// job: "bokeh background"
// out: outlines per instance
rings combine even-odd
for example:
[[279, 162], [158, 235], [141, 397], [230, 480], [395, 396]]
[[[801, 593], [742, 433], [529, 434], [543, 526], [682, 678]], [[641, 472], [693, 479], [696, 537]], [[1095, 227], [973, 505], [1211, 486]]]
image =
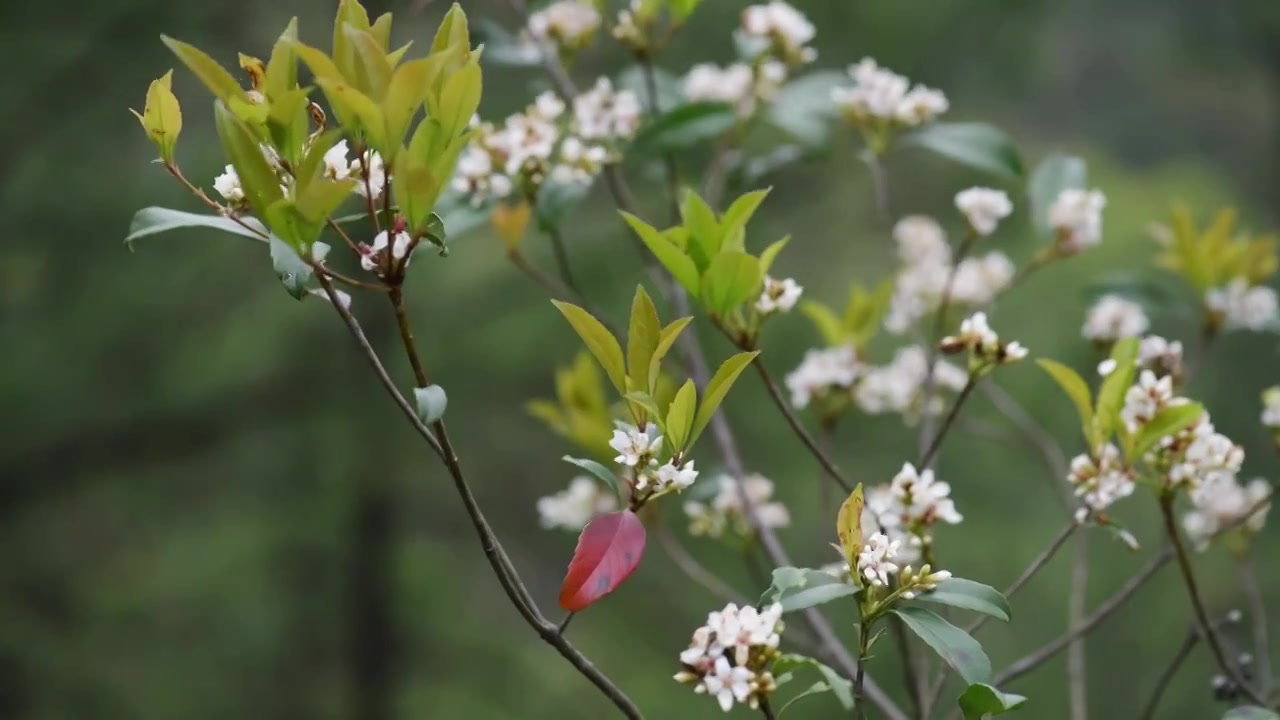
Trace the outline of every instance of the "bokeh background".
[[[331, 1], [181, 3], [153, 0], [66, 3], [5, 3], [0, 13], [0, 55], [9, 71], [0, 102], [3, 184], [0, 188], [0, 659], [0, 717], [25, 719], [444, 718], [594, 720], [612, 715], [604, 700], [525, 627], [494, 581], [443, 470], [406, 427], [323, 302], [295, 302], [278, 287], [264, 252], [236, 238], [196, 232], [146, 241], [131, 255], [121, 243], [135, 209], [149, 204], [199, 209], [151, 160], [154, 152], [125, 108], [140, 107], [148, 81], [176, 64], [157, 39], [161, 31], [191, 41], [231, 65], [238, 49], [262, 55], [291, 15], [301, 15], [303, 36], [327, 46]], [[1206, 3], [1190, 0], [901, 0], [893, 2], [797, 2], [818, 26], [819, 67], [840, 68], [867, 55], [949, 94], [952, 120], [992, 120], [1016, 137], [1029, 163], [1055, 149], [1088, 157], [1092, 182], [1108, 194], [1105, 246], [1037, 277], [999, 310], [998, 327], [1039, 353], [1088, 369], [1098, 360], [1078, 332], [1093, 287], [1118, 275], [1157, 277], [1145, 226], [1181, 197], [1204, 214], [1233, 203], [1253, 229], [1275, 227], [1274, 188], [1280, 179], [1280, 5], [1271, 0]], [[485, 229], [456, 240], [451, 257], [415, 262], [410, 294], [432, 375], [448, 388], [454, 438], [480, 497], [539, 601], [551, 607], [575, 538], [538, 529], [534, 499], [563, 487], [573, 473], [557, 458], [571, 449], [523, 411], [526, 399], [551, 395], [553, 367], [570, 361], [580, 346], [539, 291], [504, 261], [499, 240]], [[892, 241], [872, 210], [869, 180], [851, 137], [837, 134], [830, 155], [790, 167], [766, 180], [776, 186], [752, 230], [751, 243], [794, 234], [778, 268], [800, 280], [808, 295], [839, 304], [851, 279], [874, 281], [892, 267]], [[999, 442], [956, 435], [940, 461], [967, 522], [939, 533], [950, 569], [1003, 588], [1058, 530], [1064, 517], [1055, 486], [1031, 451]], [[719, 717], [715, 704], [672, 683], [677, 653], [716, 600], [684, 579], [655, 545], [634, 580], [574, 623], [573, 639], [658, 719]], [[1091, 718], [1132, 719], [1188, 626], [1189, 607], [1171, 567], [1089, 638]], [[819, 515], [816, 469], [748, 375], [727, 403], [751, 467], [775, 479], [796, 520], [782, 535], [800, 562], [824, 563], [831, 518]], [[1190, 392], [1206, 400], [1220, 429], [1248, 447], [1247, 475], [1275, 478], [1278, 466], [1258, 421], [1260, 389], [1278, 380], [1275, 337], [1237, 333], [1220, 341]], [[619, 317], [640, 275], [606, 193], [597, 191], [573, 216], [566, 232], [587, 294]], [[986, 626], [981, 637], [997, 668], [1061, 632], [1066, 615], [1070, 551], [1017, 597], [1012, 627]], [[894, 212], [929, 211], [949, 219], [953, 192], [990, 179], [935, 158], [904, 153], [888, 163]], [[914, 432], [884, 418], [844, 423], [836, 446], [840, 463], [861, 479], [886, 482], [914, 447]], [[738, 2], [708, 1], [660, 64], [678, 74], [698, 59], [730, 60]], [[174, 81], [188, 120], [179, 154], [189, 177], [211, 180], [221, 166], [204, 90], [182, 69]], [[1030, 363], [998, 374], [999, 381], [1077, 452], [1071, 407]], [[1198, 651], [1182, 670], [1159, 717], [1192, 720], [1217, 717], [1206, 654]], [[1100, 602], [1146, 559], [1095, 533], [1088, 596]], [[524, 105], [543, 81], [535, 70], [490, 68], [483, 114], [495, 119]], [[1062, 658], [1008, 688], [1033, 698], [1022, 717], [1066, 717]], [[765, 338], [767, 363], [781, 376], [819, 337], [799, 315], [775, 322]], [[1218, 549], [1198, 558], [1213, 611], [1242, 606], [1229, 556]], [[397, 38], [426, 40], [445, 3], [370, 2], [370, 9], [397, 11]], [[1191, 340], [1195, 321], [1177, 287], [1157, 297], [1156, 330]], [[740, 588], [757, 593], [736, 550], [691, 539], [693, 551]], [[1135, 497], [1119, 511], [1150, 552], [1160, 541], [1151, 502]], [[374, 301], [356, 305], [402, 378], [388, 317]], [[1023, 219], [991, 240], [1021, 262], [1037, 250]], [[641, 166], [628, 168], [644, 205], [656, 219], [664, 206], [661, 188]], [[604, 46], [581, 59], [579, 79], [620, 70], [621, 54]], [[787, 712], [797, 720], [837, 716], [830, 699], [810, 700]], [[516, 25], [503, 3], [465, 0], [467, 12]], [[1265, 589], [1280, 591], [1268, 550], [1277, 538], [1268, 528], [1260, 561]], [[900, 675], [891, 652], [880, 652], [871, 669], [887, 685]], [[698, 328], [714, 358], [731, 351], [707, 326]], [[545, 243], [530, 236], [527, 252], [551, 268]], [[979, 399], [971, 416], [1010, 426]], [[716, 467], [709, 443], [698, 465]]]

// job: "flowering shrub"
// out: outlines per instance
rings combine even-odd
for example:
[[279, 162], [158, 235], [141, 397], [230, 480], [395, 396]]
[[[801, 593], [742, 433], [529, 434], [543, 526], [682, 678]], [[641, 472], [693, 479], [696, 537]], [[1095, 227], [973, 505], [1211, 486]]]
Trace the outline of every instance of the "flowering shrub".
[[[526, 26], [476, 47], [460, 5], [448, 12], [422, 58], [391, 44], [392, 16], [370, 19], [357, 0], [340, 0], [330, 52], [305, 44], [292, 22], [263, 60], [239, 55], [247, 86], [206, 53], [170, 37], [163, 41], [215, 97], [214, 118], [227, 165], [203, 170], [215, 194], [187, 176], [177, 161], [183, 114], [167, 73], [150, 86], [139, 119], [166, 170], [206, 207], [204, 214], [151, 207], [138, 212], [128, 240], [183, 227], [207, 226], [263, 243], [283, 286], [296, 298], [320, 297], [339, 316], [397, 406], [449, 471], [495, 575], [525, 622], [630, 719], [643, 711], [567, 637], [569, 620], [619, 588], [643, 560], [649, 534], [659, 532], [678, 569], [725, 599], [672, 661], [674, 677], [728, 712], [741, 705], [772, 719], [801, 698], [823, 694], [858, 717], [932, 717], [951, 672], [964, 682], [955, 704], [967, 719], [1035, 707], [1005, 688], [1082, 638], [1165, 563], [1176, 559], [1201, 638], [1220, 670], [1215, 693], [1238, 707], [1226, 717], [1274, 718], [1270, 663], [1264, 654], [1254, 665], [1229, 650], [1198, 586], [1191, 554], [1221, 542], [1242, 558], [1266, 521], [1273, 487], [1263, 479], [1246, 479], [1244, 449], [1214, 426], [1208, 409], [1183, 393], [1207, 345], [1223, 333], [1277, 329], [1277, 294], [1265, 284], [1278, 265], [1274, 240], [1238, 232], [1234, 214], [1222, 212], [1203, 230], [1184, 207], [1155, 229], [1159, 263], [1189, 285], [1199, 325], [1184, 340], [1154, 336], [1143, 303], [1122, 293], [1102, 295], [1088, 311], [1079, 334], [1106, 358], [1084, 374], [1045, 357], [1033, 358], [1079, 414], [1079, 437], [1053, 438], [995, 384], [1006, 366], [1030, 359], [1033, 350], [993, 329], [1002, 299], [1032, 275], [1101, 244], [1107, 197], [1088, 186], [1082, 160], [1050, 155], [1027, 174], [1015, 143], [990, 124], [941, 122], [952, 110], [947, 96], [863, 58], [845, 74], [813, 70], [815, 25], [782, 0], [747, 7], [733, 36], [740, 58], [727, 66], [696, 64], [680, 79], [662, 74], [656, 61], [700, 3], [696, 0], [636, 0], [617, 12], [587, 0], [558, 0], [532, 11], [516, 0]], [[532, 400], [527, 410], [571, 446], [569, 484], [537, 501], [542, 526], [579, 534], [558, 598], [566, 618], [552, 621], [524, 583], [476, 501], [446, 428], [447, 392], [432, 381], [404, 300], [412, 259], [425, 248], [446, 256], [454, 238], [482, 221], [492, 223], [514, 268], [544, 286], [584, 349], [555, 375], [555, 400]], [[888, 213], [882, 164], [891, 152], [919, 147], [988, 173], [1007, 189], [962, 187], [937, 217], [903, 216], [891, 227], [900, 267], [873, 288], [854, 287], [839, 312], [772, 268], [791, 238], [762, 242], [751, 221], [768, 207], [762, 177], [823, 144], [815, 141], [844, 128], [860, 137], [881, 212]], [[935, 467], [945, 441], [963, 432], [966, 403], [985, 392], [1034, 443], [1048, 436], [1046, 464], [1071, 504], [1060, 534], [1004, 593], [947, 571], [963, 552], [948, 537], [975, 498], [941, 480]], [[1142, 574], [1090, 616], [1074, 613], [1068, 634], [998, 671], [973, 635], [987, 618], [1012, 620], [1011, 599], [1074, 534], [1102, 528], [1135, 552], [1146, 544], [1121, 524], [1128, 507], [1146, 501], [1161, 511], [1167, 543]], [[751, 471], [720, 406], [748, 368], [758, 375], [785, 424], [847, 498], [829, 519], [836, 556], [818, 568], [796, 567], [775, 532], [792, 521], [771, 480]], [[570, 270], [564, 219], [597, 182], [606, 186], [644, 259], [645, 273], [621, 327], [583, 296]], [[807, 426], [811, 419], [824, 434], [852, 415], [894, 416], [919, 439], [919, 452], [885, 483], [854, 484]], [[769, 560], [769, 585], [742, 593], [706, 571], [663, 525], [681, 513], [700, 544], [725, 543]], [[485, 120], [478, 115], [485, 73], [507, 64], [543, 64], [554, 86], [513, 116]], [[391, 377], [353, 312], [377, 295], [388, 298], [413, 375], [410, 395]], [[777, 384], [763, 328], [800, 315], [811, 321], [821, 341]], [[622, 170], [628, 159], [661, 161], [674, 211], [667, 220], [641, 216]], [[601, 77], [578, 89], [572, 67], [606, 32], [634, 58], [633, 79]], [[1028, 212], [1043, 240], [1025, 263], [978, 246], [1016, 212]], [[902, 652], [907, 678], [891, 693], [869, 671], [876, 643]], [[690, 326], [698, 318], [721, 332], [737, 351], [711, 363]], [[556, 249], [557, 273], [546, 273], [520, 251], [532, 226]], [[695, 147], [712, 151], [698, 184], [682, 185], [676, 155]], [[1280, 388], [1265, 391], [1261, 423], [1280, 442]], [[754, 133], [763, 126], [795, 143], [763, 150]], [[858, 616], [855, 625], [834, 626], [825, 613], [844, 608]], [[912, 660], [921, 643], [940, 661]], [[962, 612], [980, 615], [963, 629], [955, 624]], [[448, 272], [419, 262], [413, 273]]]

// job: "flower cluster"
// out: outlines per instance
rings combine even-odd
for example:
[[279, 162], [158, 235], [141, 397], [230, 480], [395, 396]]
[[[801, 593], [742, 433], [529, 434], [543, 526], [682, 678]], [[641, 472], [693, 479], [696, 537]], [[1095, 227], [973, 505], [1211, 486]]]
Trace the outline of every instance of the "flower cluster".
[[640, 123], [641, 109], [635, 94], [629, 91], [615, 91], [607, 78], [601, 78], [591, 89], [575, 97], [570, 113], [559, 98], [551, 92], [542, 93], [524, 112], [509, 116], [500, 127], [480, 122], [474, 138], [460, 158], [453, 182], [454, 189], [468, 196], [473, 206], [518, 194], [531, 199], [548, 180], [560, 185], [587, 187], [607, 164], [616, 160], [616, 145], [634, 137]]
[[[340, 140], [324, 154], [325, 176], [331, 180], [357, 179], [352, 191], [375, 202], [380, 200], [386, 189], [388, 180], [382, 157], [375, 151], [367, 150], [353, 160], [348, 160], [349, 148], [346, 140]], [[239, 175], [232, 165], [226, 165], [223, 173], [214, 178], [213, 188], [235, 211], [244, 211], [249, 207]], [[262, 151], [269, 164], [280, 176], [282, 192], [288, 196], [291, 177], [285, 170], [276, 151], [263, 144]]]
[[911, 88], [909, 79], [880, 66], [872, 58], [865, 58], [857, 64], [850, 67], [848, 71], [855, 84], [849, 87], [836, 87], [831, 90], [831, 99], [847, 119], [860, 128], [878, 128], [890, 124], [912, 127], [931, 122], [949, 109], [948, 100], [942, 92], [918, 84]]
[[945, 392], [959, 392], [968, 381], [968, 373], [943, 360], [936, 360], [932, 373], [935, 390], [928, 407], [924, 407], [925, 387], [929, 374], [928, 357], [924, 348], [917, 345], [899, 347], [891, 363], [867, 368], [853, 391], [854, 400], [859, 409], [869, 414], [901, 414], [909, 423], [925, 415], [937, 415], [943, 412], [946, 406]]
[[538, 41], [550, 43], [562, 53], [572, 53], [588, 46], [593, 40], [602, 20], [600, 14], [593, 3], [586, 0], [559, 0], [530, 15], [525, 31], [528, 37]]
[[867, 367], [860, 361], [854, 348], [849, 344], [836, 347], [808, 350], [799, 366], [784, 377], [784, 382], [790, 393], [792, 405], [798, 409], [804, 409], [815, 399], [823, 399], [851, 388]]
[[1224, 474], [1202, 484], [1188, 495], [1194, 507], [1183, 516], [1183, 526], [1193, 543], [1201, 550], [1207, 548], [1213, 537], [1228, 528], [1239, 526], [1242, 531], [1251, 534], [1260, 531], [1265, 523], [1270, 506], [1271, 486], [1263, 479], [1254, 479], [1243, 486], [1234, 475]]
[[659, 458], [665, 438], [657, 433], [657, 426], [651, 424], [642, 430], [633, 426], [620, 423], [608, 445], [620, 454], [613, 461], [633, 471], [633, 491], [650, 497], [668, 492], [687, 489], [695, 482], [698, 474], [693, 461], [681, 463], [677, 457], [660, 464]]
[[1105, 195], [1097, 190], [1066, 189], [1059, 194], [1050, 207], [1048, 213], [1048, 222], [1055, 234], [1056, 249], [1063, 255], [1073, 255], [1101, 243], [1102, 231], [1102, 212], [1106, 205]]
[[1101, 344], [1111, 343], [1126, 337], [1141, 337], [1149, 327], [1149, 320], [1141, 304], [1118, 295], [1108, 294], [1101, 297], [1090, 307], [1081, 333], [1085, 338]]
[[955, 197], [955, 206], [965, 217], [973, 231], [980, 236], [987, 236], [993, 233], [1001, 220], [1009, 216], [1013, 210], [1013, 203], [1004, 191], [981, 187], [972, 187], [958, 193]]
[[953, 266], [951, 249], [941, 227], [933, 219], [923, 216], [907, 216], [894, 226], [893, 234], [903, 266], [896, 279], [892, 301], [883, 326], [890, 332], [899, 335], [906, 333], [920, 320], [938, 309], [950, 284], [950, 303], [959, 306], [977, 306], [989, 303], [1012, 282], [1015, 272], [1014, 264], [1003, 253], [993, 252], [981, 257], [970, 257]]
[[1255, 331], [1263, 330], [1276, 322], [1279, 304], [1276, 292], [1272, 288], [1260, 285], [1251, 285], [1246, 278], [1236, 278], [1225, 286], [1209, 290], [1205, 297], [1205, 305], [1210, 312], [1215, 325], [1230, 330], [1245, 329]]
[[723, 67], [710, 63], [701, 63], [693, 66], [685, 77], [683, 87], [685, 96], [691, 101], [712, 102], [722, 102], [732, 105], [741, 117], [751, 117], [762, 103], [770, 102], [787, 78], [788, 70], [785, 63], [770, 59], [756, 64], [736, 63]]
[[929, 564], [924, 564], [918, 572], [909, 565], [900, 569], [898, 562], [906, 562], [901, 556], [900, 540], [890, 539], [884, 532], [876, 532], [868, 538], [856, 558], [857, 575], [875, 589], [890, 585], [890, 579], [896, 577], [899, 596], [908, 601], [921, 593], [936, 589], [938, 584], [953, 577], [949, 571], [942, 570], [934, 571]]
[[[1169, 376], [1173, 378], [1173, 382], [1176, 386], [1183, 374], [1183, 347], [1181, 341], [1170, 341], [1160, 336], [1148, 335], [1141, 340], [1136, 361], [1137, 368], [1151, 371], [1158, 377]], [[1107, 359], [1098, 364], [1098, 374], [1105, 377], [1115, 370], [1115, 360]]]
[[863, 528], [876, 528], [894, 543], [893, 554], [903, 562], [914, 562], [920, 557], [922, 549], [932, 544], [932, 529], [937, 523], [958, 524], [964, 519], [957, 511], [951, 497], [949, 484], [937, 480], [932, 470], [919, 471], [907, 462], [890, 483], [867, 488], [862, 519]]
[[1002, 342], [997, 333], [989, 326], [985, 313], [978, 312], [962, 321], [958, 335], [945, 337], [941, 342], [941, 351], [949, 353], [968, 351], [970, 358], [971, 367], [988, 367], [994, 365], [1013, 363], [1023, 359], [1027, 356], [1027, 349], [1016, 341]]
[[1072, 459], [1067, 479], [1075, 488], [1075, 493], [1091, 511], [1100, 512], [1119, 500], [1131, 495], [1135, 489], [1134, 474], [1124, 464], [1119, 451], [1113, 444], [1106, 444], [1095, 455], [1081, 454]]
[[545, 528], [560, 528], [573, 531], [580, 531], [596, 515], [615, 510], [617, 506], [616, 498], [613, 494], [603, 491], [599, 483], [588, 476], [579, 476], [572, 479], [567, 489], [551, 495], [542, 497], [537, 501], [536, 506], [541, 525]]
[[791, 5], [781, 0], [772, 0], [765, 4], [750, 6], [743, 10], [741, 18], [741, 31], [748, 41], [760, 45], [766, 53], [792, 66], [809, 63], [816, 59], [817, 51], [808, 46], [816, 34], [816, 28], [803, 14]]
[[723, 610], [710, 613], [705, 624], [694, 632], [689, 648], [680, 653], [681, 671], [674, 676], [678, 682], [693, 685], [695, 692], [715, 698], [723, 710], [728, 712], [736, 702], [756, 709], [777, 687], [769, 668], [779, 655], [782, 607], [778, 603], [759, 611], [750, 606], [739, 607], [731, 602]]
[[744, 493], [754, 511], [756, 518], [761, 525], [768, 528], [785, 527], [790, 524], [790, 515], [785, 505], [773, 499], [774, 483], [761, 475], [751, 474], [739, 482], [727, 474], [718, 478], [718, 492], [706, 503], [693, 501], [685, 503], [684, 511], [690, 522], [691, 535], [719, 538], [729, 531], [741, 536], [748, 536], [751, 532], [743, 500]]
[[803, 291], [803, 287], [790, 278], [779, 280], [766, 276], [762, 293], [755, 305], [756, 310], [763, 315], [789, 312], [798, 301]]

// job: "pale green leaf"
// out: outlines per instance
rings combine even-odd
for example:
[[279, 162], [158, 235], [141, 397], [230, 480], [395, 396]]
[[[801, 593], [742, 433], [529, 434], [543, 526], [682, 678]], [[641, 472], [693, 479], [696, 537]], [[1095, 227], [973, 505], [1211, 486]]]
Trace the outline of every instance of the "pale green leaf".
[[1123, 338], [1113, 345], [1111, 359], [1115, 365], [1114, 369], [1104, 380], [1099, 390], [1094, 417], [1094, 425], [1097, 443], [1105, 442], [1119, 423], [1119, 417], [1125, 394], [1133, 382], [1139, 345], [1138, 338]]
[[216, 98], [228, 103], [234, 98], [245, 100], [247, 96], [245, 91], [234, 77], [214, 59], [202, 51], [187, 43], [162, 35], [162, 42], [194, 73]]
[[1095, 436], [1093, 426], [1094, 409], [1091, 390], [1083, 378], [1075, 371], [1069, 367], [1055, 361], [1039, 357], [1035, 362], [1053, 378], [1076, 407], [1081, 423], [1086, 441], [1092, 446], [1096, 444], [1098, 440]]
[[625, 363], [622, 350], [616, 338], [596, 319], [584, 309], [569, 303], [553, 300], [552, 304], [561, 312], [605, 371], [611, 382], [620, 394], [627, 393]]
[[243, 222], [254, 229], [248, 228], [229, 218], [219, 215], [205, 215], [159, 207], [147, 207], [136, 212], [130, 224], [129, 232], [124, 241], [131, 251], [136, 240], [153, 235], [174, 230], [193, 228], [204, 228], [217, 230], [263, 242], [267, 240], [268, 231], [255, 218], [244, 218]]
[[788, 567], [774, 569], [772, 585], [765, 592], [761, 599], [762, 604], [778, 603], [782, 606], [784, 613], [797, 611], [825, 604], [841, 598], [854, 596], [861, 592], [861, 588], [819, 570]]
[[697, 412], [689, 443], [693, 443], [705, 428], [735, 382], [744, 369], [755, 359], [759, 351], [739, 353], [727, 359], [717, 370], [703, 391], [703, 397]]
[[660, 262], [692, 297], [697, 298], [700, 294], [699, 272], [695, 264], [682, 249], [678, 247], [652, 226], [635, 216], [624, 211], [620, 213], [626, 222]]
[[687, 380], [670, 404], [666, 420], [666, 433], [673, 453], [681, 452], [687, 448], [696, 413], [697, 397], [696, 386], [692, 380]]
[[745, 253], [737, 252], [726, 252], [715, 256], [704, 276], [702, 298], [704, 304], [712, 314], [721, 318], [726, 318], [742, 304], [757, 297], [759, 293], [763, 277], [760, 267], [759, 260]]
[[687, 325], [692, 321], [692, 317], [683, 317], [672, 322], [662, 329], [659, 335], [659, 339], [649, 363], [648, 378], [649, 387], [656, 387], [661, 371], [661, 363]]
[[616, 475], [601, 463], [588, 459], [576, 458], [566, 455], [561, 459], [584, 470], [600, 481], [621, 500], [623, 495], [621, 485]]
[[652, 393], [655, 389], [650, 381], [650, 362], [660, 342], [661, 326], [657, 311], [651, 298], [642, 286], [637, 286], [632, 305], [628, 334], [627, 353], [627, 366], [632, 389]]
[[1174, 435], [1189, 427], [1199, 420], [1205, 412], [1200, 403], [1186, 403], [1181, 405], [1166, 407], [1141, 427], [1131, 448], [1129, 460], [1134, 462], [1140, 459], [1157, 445], [1163, 438]]

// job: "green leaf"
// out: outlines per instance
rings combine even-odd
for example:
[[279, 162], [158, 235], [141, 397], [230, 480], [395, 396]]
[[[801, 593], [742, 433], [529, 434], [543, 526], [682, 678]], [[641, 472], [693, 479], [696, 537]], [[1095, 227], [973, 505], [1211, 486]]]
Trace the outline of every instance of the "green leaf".
[[182, 128], [182, 116], [179, 103], [171, 89], [172, 69], [151, 83], [148, 89], [143, 114], [135, 113], [148, 136], [156, 146], [162, 160], [168, 163], [173, 162], [178, 138]]
[[992, 672], [990, 661], [976, 640], [963, 631], [929, 610], [913, 606], [901, 606], [890, 611], [899, 616], [910, 629], [927, 644], [969, 684], [989, 682]]
[[717, 138], [735, 127], [738, 121], [737, 113], [730, 104], [717, 102], [697, 102], [679, 106], [665, 113], [641, 129], [634, 141], [633, 148], [640, 152], [658, 154], [686, 149]]
[[[682, 197], [680, 211], [684, 226], [688, 232], [690, 241], [688, 247], [696, 264], [704, 269], [713, 257], [719, 253], [725, 236], [714, 211], [694, 190], [686, 189]], [[699, 254], [693, 254], [693, 250], [700, 250]]]
[[209, 228], [263, 242], [267, 239], [268, 231], [254, 218], [244, 218], [244, 223], [261, 230], [256, 232], [226, 217], [219, 215], [205, 215], [159, 207], [147, 207], [136, 212], [130, 224], [129, 232], [124, 241], [131, 251], [136, 240], [160, 233], [187, 228]]
[[745, 253], [739, 252], [725, 252], [714, 257], [703, 279], [702, 299], [704, 304], [715, 316], [726, 318], [739, 306], [758, 295], [763, 278], [759, 260]]
[[[856, 567], [857, 554], [862, 550], [864, 543], [864, 535], [862, 527], [862, 519], [865, 502], [863, 485], [859, 483], [843, 503], [838, 512], [836, 530], [844, 557], [851, 567]], [[860, 586], [863, 580], [855, 574], [855, 580]]]
[[844, 343], [846, 339], [845, 328], [840, 318], [827, 306], [817, 301], [803, 301], [800, 306], [800, 311], [812, 321], [827, 344], [831, 346], [838, 346]]
[[392, 75], [392, 68], [387, 59], [385, 49], [380, 46], [368, 27], [362, 28], [345, 23], [343, 30], [351, 47], [354, 51], [354, 67], [357, 73], [355, 85], [375, 102], [384, 100]]
[[1060, 154], [1052, 154], [1043, 159], [1036, 167], [1028, 182], [1028, 196], [1033, 224], [1040, 233], [1048, 238], [1052, 233], [1048, 220], [1049, 209], [1062, 191], [1068, 189], [1084, 189], [1087, 183], [1087, 171], [1085, 162], [1081, 158]]
[[[829, 690], [834, 694], [840, 704], [847, 710], [854, 709], [853, 683], [828, 666], [812, 658], [794, 654], [783, 654], [775, 661], [774, 672], [785, 672], [791, 667], [811, 667], [818, 671], [825, 680], [818, 685], [826, 685], [824, 689], [815, 692], [822, 692]], [[816, 685], [801, 695], [810, 694], [815, 691]], [[798, 697], [792, 700], [788, 705], [795, 701]]]
[[1280, 720], [1280, 715], [1267, 709], [1255, 706], [1242, 706], [1230, 710], [1223, 716], [1222, 720]]
[[825, 149], [830, 145], [833, 125], [839, 116], [839, 111], [831, 100], [832, 88], [848, 86], [849, 78], [847, 73], [834, 70], [826, 70], [808, 73], [785, 84], [777, 93], [769, 105], [765, 117], [769, 123], [782, 130], [809, 149], [816, 150]]
[[607, 487], [621, 500], [623, 495], [622, 488], [616, 475], [601, 463], [588, 459], [576, 458], [566, 455], [562, 460], [585, 470], [600, 481]]
[[1002, 714], [1022, 706], [1027, 700], [1024, 696], [1003, 693], [994, 687], [984, 683], [973, 683], [967, 688], [957, 700], [966, 720], [983, 720], [986, 716]]
[[784, 567], [773, 570], [773, 582], [762, 598], [761, 604], [777, 603], [781, 604], [784, 612], [792, 612], [818, 606], [842, 598], [858, 594], [862, 590], [857, 586], [843, 581], [819, 570], [788, 567]]
[[651, 419], [658, 424], [664, 435], [666, 435], [665, 420], [656, 400], [651, 394], [641, 391], [629, 391], [623, 397], [630, 405], [637, 425], [641, 425]]
[[357, 53], [346, 31], [347, 25], [362, 30], [371, 29], [367, 12], [358, 0], [340, 0], [333, 27], [333, 60], [346, 80], [355, 84], [360, 76], [358, 65]]
[[650, 382], [650, 362], [660, 340], [661, 326], [657, 311], [651, 298], [642, 286], [637, 286], [632, 305], [628, 335], [627, 356], [627, 365], [632, 389], [652, 393], [655, 385]]
[[963, 164], [979, 169], [1011, 177], [1022, 177], [1024, 170], [1017, 148], [1004, 132], [993, 126], [982, 123], [934, 123], [901, 138], [904, 145], [924, 148]]
[[246, 125], [230, 111], [224, 103], [218, 100], [215, 104], [215, 118], [217, 129], [224, 151], [236, 170], [250, 206], [258, 217], [269, 221], [268, 208], [283, 198], [279, 178], [264, 156], [259, 142]]
[[704, 389], [702, 399], [695, 418], [693, 430], [689, 440], [691, 445], [705, 428], [732, 386], [742, 372], [758, 355], [759, 351], [739, 353], [727, 359], [717, 370]]
[[697, 396], [696, 386], [692, 380], [687, 380], [676, 394], [668, 409], [665, 428], [672, 452], [676, 453], [684, 451], [687, 447], [696, 412]]
[[[358, 180], [352, 178], [336, 181], [324, 178], [311, 183], [298, 194], [296, 205], [299, 212], [309, 221], [318, 225], [324, 225], [328, 218], [354, 191]], [[309, 243], [315, 240], [313, 236], [306, 241]]]
[[965, 579], [953, 577], [939, 584], [935, 590], [920, 594], [916, 597], [918, 601], [941, 604], [982, 613], [1006, 622], [1011, 621], [1011, 608], [1006, 598], [1000, 593], [990, 586]]
[[354, 135], [363, 135], [371, 146], [385, 156], [390, 156], [389, 139], [386, 134], [386, 122], [382, 111], [378, 104], [354, 86], [342, 81], [335, 81], [320, 77], [317, 81], [344, 128]]
[[[282, 158], [288, 161], [289, 167], [296, 168], [301, 163], [310, 131], [307, 89], [296, 88], [283, 93], [271, 102], [266, 122], [272, 143]], [[303, 176], [299, 173], [299, 183], [303, 182]]]
[[778, 255], [785, 247], [789, 243], [790, 237], [789, 235], [776, 241], [768, 246], [760, 255], [760, 265], [762, 275], [767, 275]]
[[1111, 359], [1115, 364], [1115, 368], [1104, 380], [1099, 390], [1093, 423], [1097, 443], [1106, 442], [1119, 423], [1119, 417], [1125, 394], [1133, 382], [1139, 343], [1138, 338], [1123, 338], [1112, 347]]
[[1093, 420], [1094, 414], [1091, 390], [1083, 378], [1075, 371], [1066, 365], [1044, 358], [1038, 358], [1035, 362], [1055, 380], [1071, 401], [1075, 404], [1083, 429], [1084, 437], [1091, 447], [1097, 444], [1099, 440], [1095, 435]]
[[272, 235], [269, 242], [270, 254], [276, 275], [289, 294], [295, 298], [301, 300], [307, 292], [307, 284], [313, 274], [313, 268], [303, 260], [295, 249], [278, 237]]
[[447, 408], [447, 396], [443, 388], [438, 385], [430, 385], [426, 387], [415, 388], [414, 392], [416, 400], [418, 416], [424, 423], [429, 425], [440, 421], [443, 417]]
[[669, 0], [668, 8], [674, 23], [679, 24], [687, 20], [701, 3], [703, 0]]
[[744, 194], [735, 200], [725, 212], [720, 221], [720, 233], [726, 242], [744, 232], [747, 225], [759, 207], [771, 191], [771, 187]]
[[479, 105], [483, 88], [482, 72], [478, 63], [474, 59], [446, 80], [440, 96], [440, 112], [435, 116], [440, 122], [446, 133], [451, 136], [459, 134], [467, 128]]
[[617, 340], [601, 323], [585, 310], [575, 305], [553, 299], [552, 304], [561, 312], [605, 371], [611, 382], [620, 394], [627, 394], [625, 364], [621, 348]]
[[688, 324], [692, 321], [692, 317], [684, 317], [676, 320], [664, 327], [660, 333], [658, 341], [650, 360], [648, 374], [648, 383], [650, 387], [656, 387], [661, 370], [661, 363], [675, 342]]
[[622, 217], [659, 261], [692, 297], [697, 298], [700, 293], [699, 273], [692, 259], [687, 256], [683, 250], [675, 245], [660, 232], [639, 218], [621, 210]]
[[161, 40], [201, 81], [218, 100], [228, 103], [234, 98], [247, 101], [247, 94], [236, 79], [214, 59], [202, 51], [187, 43], [162, 35]]
[[294, 49], [297, 41], [297, 18], [293, 16], [274, 46], [266, 67], [265, 94], [273, 101], [297, 87], [298, 83], [297, 62], [297, 55]]
[[435, 36], [434, 36], [431, 49], [433, 53], [440, 52], [459, 45], [469, 50], [469, 30], [467, 17], [460, 4], [455, 2], [443, 18]]
[[388, 139], [393, 142], [394, 149], [399, 147], [417, 110], [422, 107], [427, 89], [429, 61], [425, 58], [408, 62], [396, 68], [390, 79], [382, 106]]
[[1158, 413], [1140, 429], [1135, 439], [1128, 459], [1132, 462], [1139, 460], [1159, 443], [1161, 439], [1178, 433], [1194, 424], [1204, 413], [1203, 405], [1196, 403], [1187, 403], [1177, 406], [1167, 407]]

